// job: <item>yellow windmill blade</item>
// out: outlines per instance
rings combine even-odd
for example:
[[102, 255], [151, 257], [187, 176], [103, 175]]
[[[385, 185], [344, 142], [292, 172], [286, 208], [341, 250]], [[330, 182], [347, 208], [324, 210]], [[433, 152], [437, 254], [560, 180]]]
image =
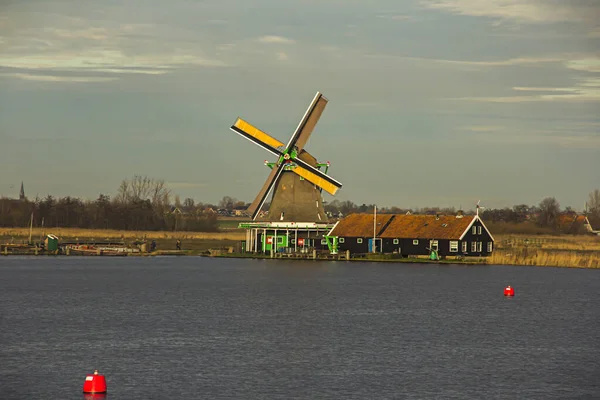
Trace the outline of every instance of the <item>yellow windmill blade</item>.
[[296, 166], [293, 170], [293, 172], [307, 180], [326, 191], [334, 196], [339, 189], [339, 186], [320, 176], [307, 169], [300, 166]]
[[283, 146], [283, 143], [274, 138], [268, 134], [257, 128], [240, 118], [239, 117], [231, 127], [232, 130], [249, 140], [264, 148], [277, 155], [282, 153], [276, 148]]

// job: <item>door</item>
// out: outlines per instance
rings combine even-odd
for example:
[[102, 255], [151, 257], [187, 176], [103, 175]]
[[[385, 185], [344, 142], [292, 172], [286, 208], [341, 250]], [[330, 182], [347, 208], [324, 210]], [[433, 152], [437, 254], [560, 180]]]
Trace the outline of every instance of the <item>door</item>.
[[380, 238], [375, 238], [377, 239], [370, 238], [368, 244], [368, 249], [369, 253], [373, 252], [378, 253], [382, 251], [382, 239]]

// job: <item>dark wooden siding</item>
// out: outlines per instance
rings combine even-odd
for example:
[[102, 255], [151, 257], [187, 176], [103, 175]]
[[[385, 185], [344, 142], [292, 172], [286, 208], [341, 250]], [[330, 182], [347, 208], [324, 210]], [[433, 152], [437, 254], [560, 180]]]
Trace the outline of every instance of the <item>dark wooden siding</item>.
[[361, 254], [368, 253], [369, 239], [371, 238], [361, 238], [363, 243], [357, 243], [358, 238], [354, 237], [344, 237], [344, 242], [342, 243], [338, 240], [338, 248], [340, 253], [349, 250], [351, 254]]
[[[459, 248], [461, 255], [468, 256], [489, 256], [493, 251], [493, 243], [492, 246], [492, 252], [488, 252], [488, 243], [492, 243], [492, 238], [488, 233], [479, 220], [477, 220], [469, 229], [463, 238], [463, 242], [467, 242], [467, 251], [463, 253], [462, 250], [462, 242], [460, 245], [461, 247]], [[472, 243], [476, 243], [481, 242], [481, 250], [472, 251]], [[475, 233], [473, 233], [473, 227], [475, 227]], [[481, 230], [481, 233], [478, 232]]]

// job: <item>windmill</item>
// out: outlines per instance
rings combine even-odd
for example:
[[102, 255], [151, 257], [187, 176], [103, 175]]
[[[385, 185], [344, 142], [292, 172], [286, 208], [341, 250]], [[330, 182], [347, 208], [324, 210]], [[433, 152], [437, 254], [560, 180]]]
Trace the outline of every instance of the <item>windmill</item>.
[[[315, 157], [308, 153], [304, 148], [322, 113], [328, 101], [321, 93], [317, 92], [314, 98], [287, 144], [283, 143], [238, 117], [230, 129], [266, 150], [277, 157], [276, 161], [271, 163], [265, 160], [265, 164], [271, 168], [271, 172], [252, 204], [248, 207], [248, 211], [255, 220], [270, 193], [273, 192], [269, 215], [265, 218], [270, 221], [297, 222], [326, 222], [327, 218], [323, 208], [321, 192], [322, 189], [334, 196], [343, 185], [326, 174], [329, 163], [318, 163]], [[325, 167], [325, 172], [321, 171], [320, 167]]]
[[479, 211], [480, 209], [483, 210], [486, 208], [482, 206], [480, 206], [480, 200], [478, 200], [478, 202], [476, 204], [476, 214], [479, 218]]

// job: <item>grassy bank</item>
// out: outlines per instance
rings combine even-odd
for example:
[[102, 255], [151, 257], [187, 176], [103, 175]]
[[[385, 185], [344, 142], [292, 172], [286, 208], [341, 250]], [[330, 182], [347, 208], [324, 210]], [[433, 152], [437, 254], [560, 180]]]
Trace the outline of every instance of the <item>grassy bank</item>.
[[600, 237], [585, 235], [563, 235], [559, 236], [545, 235], [533, 235], [498, 235], [496, 239], [495, 250], [488, 260], [488, 264], [523, 265], [590, 268], [600, 268]]
[[[183, 232], [161, 231], [131, 231], [109, 230], [96, 230], [73, 228], [48, 228], [44, 229], [32, 229], [32, 241], [37, 242], [47, 234], [51, 233], [56, 235], [63, 241], [79, 240], [84, 241], [92, 241], [118, 240], [128, 243], [138, 240], [156, 240], [158, 250], [176, 250], [176, 240], [181, 240], [182, 249], [192, 254], [197, 254], [212, 248], [225, 248], [232, 247], [237, 251], [240, 241], [245, 240], [245, 231], [233, 230], [221, 232]], [[29, 236], [29, 228], [0, 228], [0, 243], [27, 243]]]
[[[95, 240], [114, 239], [132, 240], [141, 239], [208, 240], [245, 240], [245, 231], [233, 230], [222, 232], [184, 232], [162, 231], [133, 231], [111, 230], [97, 230], [73, 228], [34, 228], [32, 231], [32, 240], [38, 240], [46, 234], [52, 233], [61, 238], [97, 239]], [[27, 239], [29, 236], [29, 228], [0, 228], [0, 238], [5, 240], [12, 238], [19, 240]]]

